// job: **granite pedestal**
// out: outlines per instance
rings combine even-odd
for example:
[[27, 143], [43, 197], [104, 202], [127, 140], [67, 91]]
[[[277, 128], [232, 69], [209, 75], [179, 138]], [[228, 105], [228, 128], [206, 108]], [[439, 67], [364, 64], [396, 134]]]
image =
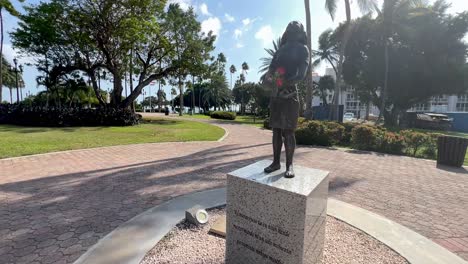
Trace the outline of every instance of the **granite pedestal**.
[[226, 264], [313, 264], [321, 262], [325, 233], [326, 214], [328, 190], [328, 172], [299, 166], [295, 166], [296, 177], [292, 179], [283, 178], [285, 165], [281, 164], [283, 169], [269, 174], [264, 173], [263, 169], [272, 162], [264, 160], [232, 172], [227, 175], [227, 205]]

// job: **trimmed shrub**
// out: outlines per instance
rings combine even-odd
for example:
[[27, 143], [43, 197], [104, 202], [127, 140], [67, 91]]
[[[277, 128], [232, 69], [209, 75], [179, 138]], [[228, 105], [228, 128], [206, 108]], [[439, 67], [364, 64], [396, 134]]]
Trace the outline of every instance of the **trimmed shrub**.
[[40, 107], [25, 107], [21, 105], [7, 105], [5, 110], [3, 106], [0, 112], [1, 116], [0, 123], [9, 124], [29, 126], [59, 127], [74, 126], [127, 126], [134, 125], [139, 123], [140, 118], [129, 109], [109, 108], [84, 109], [76, 108], [53, 108], [49, 109]]
[[299, 144], [307, 145], [311, 145], [330, 146], [332, 143], [330, 139], [328, 132], [327, 134], [327, 129], [323, 122], [317, 121], [307, 121], [302, 123], [301, 123], [295, 133], [297, 142]]
[[436, 159], [437, 157], [437, 146], [438, 136], [439, 138], [440, 134], [435, 133], [431, 133], [427, 135], [428, 137], [426, 142], [423, 147], [422, 154], [423, 157], [425, 158], [432, 159]]
[[235, 120], [236, 118], [236, 113], [232, 112], [216, 111], [210, 113], [210, 117], [216, 119], [231, 120]]
[[299, 126], [304, 123], [309, 121], [309, 120], [303, 117], [299, 117], [298, 120], [298, 126]]
[[401, 154], [404, 152], [405, 146], [405, 138], [402, 136], [398, 134], [391, 132], [386, 132], [383, 136], [382, 141], [378, 150], [378, 151], [391, 154]]
[[344, 137], [345, 133], [345, 127], [342, 125], [336, 122], [324, 122], [324, 124], [326, 128], [326, 134], [327, 134], [331, 144], [334, 145], [340, 145]]
[[267, 119], [266, 117], [263, 123], [263, 128], [266, 129], [271, 130], [272, 128], [270, 126], [270, 118], [268, 117]]
[[351, 144], [352, 130], [354, 128], [359, 125], [360, 125], [359, 123], [351, 122], [347, 122], [340, 124], [345, 128], [344, 133], [341, 142], [342, 145], [348, 146]]
[[415, 157], [418, 153], [418, 152], [421, 148], [423, 146], [428, 143], [430, 137], [426, 134], [409, 130], [405, 130], [400, 132], [401, 135], [405, 138], [405, 142], [407, 147], [407, 153], [412, 156]]
[[375, 150], [378, 145], [378, 139], [380, 132], [377, 128], [371, 126], [365, 125], [358, 125], [352, 129], [351, 136], [351, 144], [353, 148], [360, 150]]

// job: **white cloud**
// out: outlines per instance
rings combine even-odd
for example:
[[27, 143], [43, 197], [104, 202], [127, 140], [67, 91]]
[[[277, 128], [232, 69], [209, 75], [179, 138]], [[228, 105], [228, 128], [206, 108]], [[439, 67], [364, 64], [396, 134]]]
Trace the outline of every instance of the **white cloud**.
[[211, 17], [203, 21], [202, 22], [201, 24], [202, 32], [208, 34], [209, 31], [212, 31], [214, 35], [220, 36], [219, 35], [219, 33], [222, 27], [222, 25], [220, 19], [216, 17]]
[[252, 21], [248, 18], [244, 19], [243, 18], [242, 22], [244, 26], [248, 26]]
[[208, 7], [206, 3], [202, 3], [199, 8], [202, 14], [206, 16], [211, 16], [211, 14], [208, 10]]
[[242, 30], [240, 29], [235, 29], [234, 32], [234, 38], [236, 39], [240, 39], [238, 38], [242, 36]]
[[244, 46], [244, 44], [240, 43], [236, 43], [236, 48], [243, 48]]
[[21, 55], [18, 51], [13, 48], [11, 44], [7, 43], [3, 45], [3, 55], [8, 62], [12, 65], [13, 65], [13, 59], [16, 58], [18, 59], [18, 63], [21, 64], [31, 64], [35, 63], [34, 57]]
[[166, 6], [166, 7], [171, 4], [179, 4], [180, 8], [185, 11], [187, 11], [192, 4], [191, 5], [191, 0], [168, 0]]
[[229, 22], [234, 22], [235, 20], [235, 18], [227, 13], [226, 12], [224, 16], [226, 21]]
[[274, 37], [274, 34], [271, 26], [269, 25], [267, 25], [262, 27], [256, 32], [255, 37], [256, 39], [261, 40], [264, 46], [270, 44]]

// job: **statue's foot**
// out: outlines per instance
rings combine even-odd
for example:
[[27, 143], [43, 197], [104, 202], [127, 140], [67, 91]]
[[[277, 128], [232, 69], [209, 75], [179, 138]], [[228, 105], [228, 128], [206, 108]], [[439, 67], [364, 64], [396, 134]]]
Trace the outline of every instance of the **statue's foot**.
[[294, 178], [295, 176], [294, 170], [292, 165], [291, 167], [290, 165], [289, 169], [288, 167], [285, 173], [285, 178]]
[[272, 164], [265, 168], [264, 171], [266, 173], [271, 173], [280, 169], [281, 169], [281, 165], [278, 163], [272, 163]]

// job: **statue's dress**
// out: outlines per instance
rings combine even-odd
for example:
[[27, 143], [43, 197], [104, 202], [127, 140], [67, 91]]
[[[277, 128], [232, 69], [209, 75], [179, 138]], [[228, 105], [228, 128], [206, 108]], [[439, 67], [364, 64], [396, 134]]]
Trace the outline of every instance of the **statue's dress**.
[[270, 65], [269, 72], [273, 74], [277, 73], [279, 68], [280, 69], [285, 72], [281, 81], [282, 85], [273, 90], [270, 102], [270, 125], [272, 128], [287, 129], [291, 129], [293, 130], [297, 128], [297, 122], [299, 115], [299, 101], [296, 83], [304, 78], [303, 73], [300, 72], [300, 65], [304, 63], [304, 60], [309, 58], [309, 52], [307, 46], [301, 44], [297, 42], [288, 42], [280, 47], [278, 51], [275, 54]]

